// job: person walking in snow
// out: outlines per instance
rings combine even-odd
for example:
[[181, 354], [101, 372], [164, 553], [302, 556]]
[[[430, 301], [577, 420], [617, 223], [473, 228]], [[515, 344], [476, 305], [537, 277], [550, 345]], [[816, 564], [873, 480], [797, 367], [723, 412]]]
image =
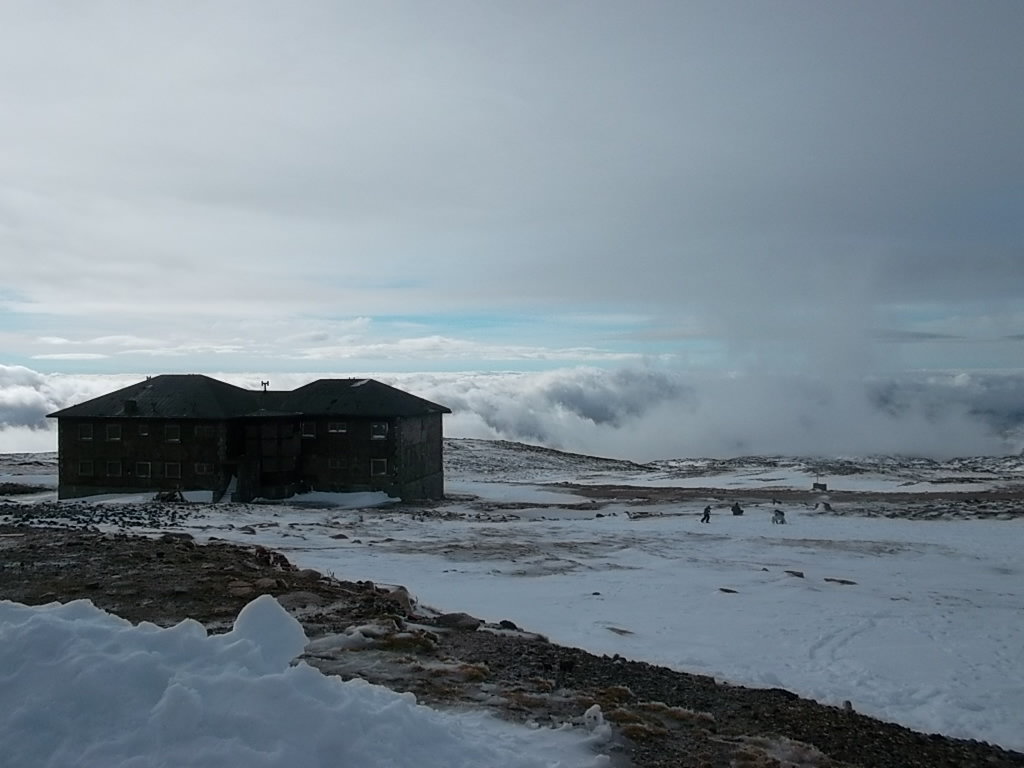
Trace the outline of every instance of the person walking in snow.
[[703, 509], [703, 515], [700, 520], [701, 523], [710, 523], [710, 517], [711, 509], [710, 504]]

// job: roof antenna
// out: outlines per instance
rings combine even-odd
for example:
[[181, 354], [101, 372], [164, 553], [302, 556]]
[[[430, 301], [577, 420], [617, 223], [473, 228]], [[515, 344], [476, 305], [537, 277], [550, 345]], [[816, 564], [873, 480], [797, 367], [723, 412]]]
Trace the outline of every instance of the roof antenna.
[[266, 392], [268, 387], [269, 387], [270, 383], [269, 381], [261, 381], [260, 383], [262, 387], [263, 392]]

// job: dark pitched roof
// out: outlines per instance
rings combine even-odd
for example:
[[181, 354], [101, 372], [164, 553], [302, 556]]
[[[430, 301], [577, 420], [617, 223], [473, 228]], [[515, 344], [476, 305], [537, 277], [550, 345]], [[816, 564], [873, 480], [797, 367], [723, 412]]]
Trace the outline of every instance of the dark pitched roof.
[[277, 390], [266, 390], [254, 393], [257, 397], [255, 408], [242, 414], [247, 417], [270, 418], [286, 416], [296, 416], [301, 415], [286, 409], [283, 404], [290, 392]]
[[200, 374], [167, 374], [153, 377], [139, 383], [49, 414], [49, 417], [90, 418], [104, 417], [225, 419], [254, 411], [264, 405], [260, 400], [261, 392], [243, 389]]
[[319, 379], [286, 394], [280, 405], [282, 409], [313, 415], [355, 416], [359, 417], [412, 416], [451, 413], [451, 409], [372, 379]]
[[258, 391], [244, 389], [200, 374], [169, 374], [149, 378], [142, 382], [55, 412], [47, 415], [56, 418], [170, 418], [223, 419], [243, 416], [264, 417], [305, 414], [362, 417], [413, 416], [437, 413], [451, 413], [450, 409], [372, 379], [321, 379], [292, 391]]

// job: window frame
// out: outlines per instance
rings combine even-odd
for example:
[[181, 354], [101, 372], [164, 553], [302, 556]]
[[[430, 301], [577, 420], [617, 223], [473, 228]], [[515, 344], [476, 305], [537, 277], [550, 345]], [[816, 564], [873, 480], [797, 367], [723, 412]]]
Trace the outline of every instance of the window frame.
[[164, 462], [164, 477], [168, 479], [181, 479], [181, 462]]
[[[388, 460], [385, 458], [370, 458], [370, 473], [371, 477], [383, 477], [388, 475]], [[382, 468], [378, 471], [377, 467], [382, 464]]]
[[78, 439], [81, 441], [92, 441], [94, 438], [94, 429], [92, 423], [80, 423], [78, 426]]
[[78, 471], [77, 473], [79, 477], [92, 477], [95, 475], [94, 466], [94, 462], [91, 460], [80, 460], [78, 463]]
[[332, 422], [328, 422], [327, 429], [328, 433], [333, 434], [342, 434], [347, 433], [347, 422], [343, 421], [334, 421]]
[[213, 468], [213, 464], [209, 462], [194, 462], [194, 473], [198, 476], [209, 476], [214, 474]]
[[152, 464], [148, 461], [135, 461], [135, 477], [143, 479], [150, 479], [152, 476]]
[[164, 424], [164, 441], [170, 443], [181, 443], [181, 424], [172, 423], [172, 424]]
[[386, 421], [373, 421], [370, 425], [370, 440], [384, 440], [388, 439], [389, 431], [389, 423]]
[[121, 460], [106, 460], [106, 477], [123, 477], [123, 468]]
[[317, 436], [317, 422], [314, 420], [302, 420], [300, 423], [300, 436], [304, 439], [315, 439]]
[[107, 423], [105, 426], [105, 440], [108, 442], [114, 442], [121, 441], [122, 437], [122, 425], [119, 423]]

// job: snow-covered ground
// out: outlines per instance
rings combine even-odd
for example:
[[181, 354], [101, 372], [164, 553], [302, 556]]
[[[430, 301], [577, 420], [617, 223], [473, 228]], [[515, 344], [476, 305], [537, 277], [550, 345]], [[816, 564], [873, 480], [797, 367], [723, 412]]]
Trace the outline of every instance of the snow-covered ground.
[[[848, 700], [858, 711], [925, 731], [981, 740], [1024, 751], [1020, 714], [1024, 703], [1024, 569], [1020, 555], [1024, 525], [1021, 502], [1003, 499], [997, 516], [977, 517], [965, 506], [966, 519], [906, 519], [846, 514], [837, 501], [835, 515], [816, 512], [809, 503], [747, 505], [745, 516], [729, 515], [728, 504], [745, 489], [808, 489], [818, 479], [836, 490], [889, 491], [1024, 489], [1020, 458], [960, 460], [942, 463], [900, 459], [822, 463], [796, 460], [673, 461], [642, 465], [561, 454], [505, 443], [450, 441], [447, 460], [449, 501], [418, 507], [387, 504], [372, 507], [328, 506], [322, 496], [313, 504], [193, 505], [181, 528], [200, 538], [213, 536], [277, 548], [297, 564], [345, 578], [405, 585], [425, 604], [444, 610], [465, 611], [491, 621], [508, 619], [566, 645], [648, 661], [740, 684], [785, 688], [832, 705]], [[595, 502], [558, 483], [636, 485], [636, 500]], [[674, 486], [723, 488], [707, 497], [660, 503], [640, 502], [647, 490]], [[785, 509], [788, 525], [772, 525], [769, 516], [776, 505]], [[710, 525], [698, 523], [706, 503], [714, 507]]]
[[289, 666], [307, 643], [301, 627], [273, 598], [264, 595], [243, 608], [231, 632], [211, 637], [199, 623], [189, 620], [166, 630], [147, 623], [134, 626], [83, 601], [32, 608], [0, 600], [0, 738], [3, 766], [138, 768], [190, 767], [201, 768], [319, 768], [323, 766], [359, 766], [370, 768], [480, 768], [503, 765], [512, 768], [597, 768], [610, 763], [595, 751], [609, 735], [599, 712], [590, 712], [591, 729], [537, 729], [514, 725], [481, 713], [443, 713], [416, 704], [415, 697], [357, 680], [342, 682], [303, 664]]

